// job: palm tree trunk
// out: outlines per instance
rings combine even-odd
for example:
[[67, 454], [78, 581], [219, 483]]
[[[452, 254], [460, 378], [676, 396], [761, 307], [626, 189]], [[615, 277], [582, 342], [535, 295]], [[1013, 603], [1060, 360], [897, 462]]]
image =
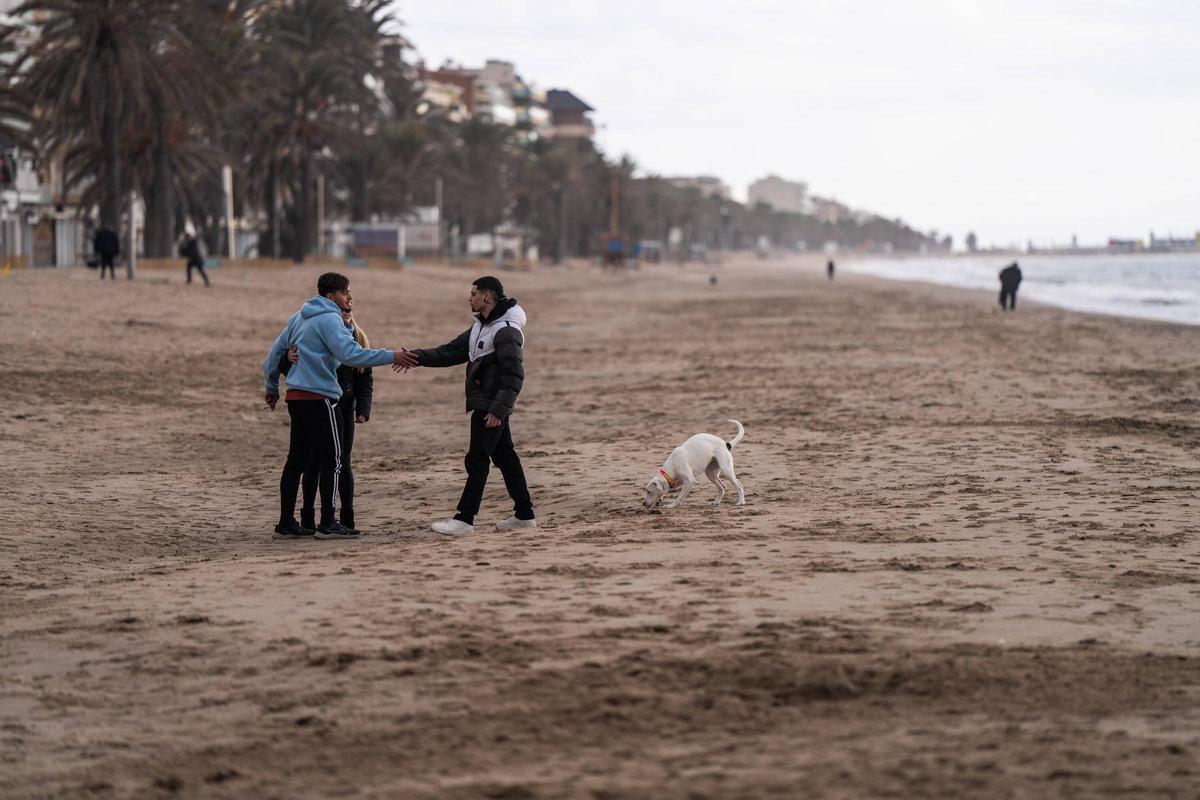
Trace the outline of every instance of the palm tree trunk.
[[101, 226], [116, 232], [120, 229], [121, 190], [120, 181], [120, 163], [118, 151], [118, 137], [116, 111], [111, 101], [105, 103], [101, 124], [102, 154], [103, 158], [101, 179], [102, 187], [100, 214]]
[[367, 174], [370, 168], [370, 164], [363, 160], [354, 165], [351, 218], [357, 222], [368, 219], [369, 194]]
[[297, 227], [294, 259], [296, 263], [303, 263], [309, 251], [310, 234], [312, 193], [310, 185], [312, 181], [311, 168], [311, 156], [306, 143], [302, 142], [300, 181], [300, 189], [298, 199]]
[[559, 215], [557, 235], [556, 263], [563, 263], [568, 256], [568, 216], [566, 194], [565, 190], [558, 193], [558, 207]]
[[260, 240], [260, 256], [268, 255], [272, 258], [279, 258], [279, 238], [277, 184], [277, 174], [275, 162], [273, 160], [268, 167], [266, 194], [270, 249], [265, 253]]
[[156, 104], [155, 113], [155, 139], [153, 149], [153, 171], [150, 190], [146, 205], [147, 209], [146, 251], [148, 257], [166, 258], [173, 255], [171, 186], [166, 141], [166, 111]]

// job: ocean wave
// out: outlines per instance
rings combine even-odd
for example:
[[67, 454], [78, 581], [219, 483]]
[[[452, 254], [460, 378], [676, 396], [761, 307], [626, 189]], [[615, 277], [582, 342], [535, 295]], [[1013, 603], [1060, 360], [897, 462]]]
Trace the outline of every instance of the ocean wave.
[[1200, 254], [1098, 254], [1070, 256], [982, 257], [864, 259], [844, 263], [844, 269], [894, 280], [919, 281], [961, 288], [999, 291], [998, 271], [1015, 259], [1020, 265], [1024, 276], [1019, 297], [1071, 310], [1152, 319], [1189, 324], [1200, 324]]

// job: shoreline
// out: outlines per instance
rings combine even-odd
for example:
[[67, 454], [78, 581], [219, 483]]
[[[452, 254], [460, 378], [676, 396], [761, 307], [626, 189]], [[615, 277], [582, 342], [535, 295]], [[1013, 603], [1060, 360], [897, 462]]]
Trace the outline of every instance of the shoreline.
[[[1103, 310], [1075, 307], [1043, 298], [1034, 299], [1020, 293], [1019, 303], [1023, 306], [1029, 305], [1053, 308], [1074, 313], [1107, 317], [1111, 318], [1158, 322], [1173, 325], [1192, 327], [1200, 326], [1200, 319], [1193, 321], [1167, 318], [1156, 316], [1150, 311], [1140, 312], [1136, 309], [1123, 311]], [[919, 284], [946, 289], [957, 289], [970, 292], [993, 294], [993, 300], [999, 291], [998, 282], [996, 290], [975, 286], [965, 286], [922, 278], [880, 274], [873, 272], [858, 272], [849, 266], [846, 271], [857, 275], [873, 277], [880, 280]], [[960, 255], [937, 257], [912, 257], [900, 256], [890, 259], [871, 256], [847, 258], [846, 263], [887, 260], [899, 262], [919, 258], [923, 260], [945, 260], [979, 258], [977, 256]], [[1138, 255], [1167, 256], [1179, 256], [1200, 259], [1200, 255], [1189, 253], [1155, 253]], [[1066, 258], [1070, 255], [1056, 255], [1048, 257]], [[1112, 253], [1106, 255], [1121, 256], [1129, 254]], [[1042, 257], [1044, 254], [1035, 254], [1031, 257]], [[1175, 305], [1173, 303], [1152, 305]], [[1089, 257], [1093, 254], [1080, 254]]]

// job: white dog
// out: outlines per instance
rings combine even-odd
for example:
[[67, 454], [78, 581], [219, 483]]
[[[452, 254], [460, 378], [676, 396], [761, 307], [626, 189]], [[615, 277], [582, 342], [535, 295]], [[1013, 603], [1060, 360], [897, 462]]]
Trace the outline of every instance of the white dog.
[[726, 487], [721, 479], [722, 475], [730, 480], [737, 489], [737, 506], [745, 503], [744, 488], [735, 475], [731, 450], [744, 437], [744, 427], [736, 420], [727, 420], [737, 427], [737, 436], [729, 443], [712, 434], [698, 434], [691, 437], [673, 451], [655, 476], [645, 486], [644, 506], [648, 508], [658, 507], [665, 495], [671, 490], [679, 489], [679, 495], [673, 502], [663, 507], [672, 508], [679, 506], [696, 483], [698, 474], [702, 471], [717, 488], [718, 494], [712, 505], [719, 505], [726, 492]]

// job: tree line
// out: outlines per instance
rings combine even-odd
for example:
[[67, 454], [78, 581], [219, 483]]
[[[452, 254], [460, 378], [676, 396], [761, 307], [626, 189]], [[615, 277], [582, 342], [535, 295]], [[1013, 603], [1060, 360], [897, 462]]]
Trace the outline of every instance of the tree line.
[[393, 218], [440, 198], [444, 223], [466, 234], [513, 225], [545, 254], [560, 258], [595, 253], [608, 231], [615, 181], [623, 238], [664, 240], [677, 227], [688, 244], [727, 247], [748, 246], [765, 235], [778, 244], [837, 242], [847, 246], [888, 243], [899, 249], [916, 249], [930, 240], [897, 221], [875, 218], [828, 224], [807, 216], [748, 207], [674, 186], [663, 178], [637, 178], [631, 159], [610, 160], [587, 139], [552, 141], [477, 117], [459, 123], [422, 104], [420, 75], [404, 57], [408, 46], [386, 0], [26, 0], [11, 13], [29, 24], [0, 28], [0, 136], [62, 166], [65, 193], [79, 193], [83, 211], [96, 211], [100, 225], [118, 230], [131, 192], [143, 198], [146, 214], [144, 247], [147, 257], [173, 256], [174, 242], [190, 220], [215, 250], [222, 232], [222, 166], [233, 170], [235, 216], [258, 221], [260, 255], [304, 260], [315, 248], [318, 175], [324, 180], [327, 216], [358, 221]]

